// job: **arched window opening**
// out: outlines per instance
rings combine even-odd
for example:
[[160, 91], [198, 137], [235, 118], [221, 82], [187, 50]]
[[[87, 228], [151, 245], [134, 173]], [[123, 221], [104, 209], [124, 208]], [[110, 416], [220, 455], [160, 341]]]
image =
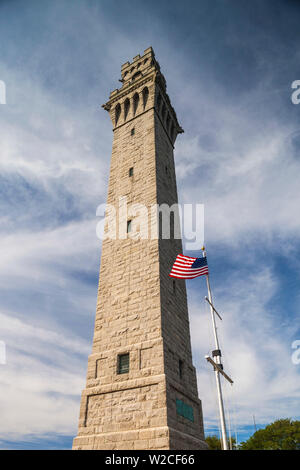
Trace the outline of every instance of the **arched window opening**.
[[166, 110], [166, 106], [164, 102], [163, 101], [162, 112], [162, 118], [163, 122], [165, 120]]
[[135, 115], [137, 110], [139, 101], [139, 97], [138, 93], [135, 93], [133, 97], [133, 114]]
[[161, 104], [162, 100], [160, 92], [157, 97], [157, 108], [158, 112], [160, 112]]
[[128, 98], [127, 98], [124, 103], [124, 117], [125, 121], [128, 115], [130, 106], [130, 102]]
[[171, 130], [171, 139], [174, 140], [175, 134], [175, 130], [174, 123], [172, 123]]
[[170, 120], [170, 116], [168, 112], [166, 122], [166, 129], [169, 130]]
[[142, 92], [143, 100], [143, 106], [144, 110], [147, 104], [149, 93], [149, 91], [147, 87], [145, 87]]
[[115, 125], [117, 125], [121, 112], [121, 107], [119, 103], [116, 105], [115, 112]]

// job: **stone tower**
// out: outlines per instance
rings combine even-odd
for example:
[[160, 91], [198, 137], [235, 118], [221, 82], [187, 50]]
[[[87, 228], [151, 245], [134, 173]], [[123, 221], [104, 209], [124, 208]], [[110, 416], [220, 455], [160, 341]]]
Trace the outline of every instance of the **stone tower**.
[[[89, 357], [86, 387], [82, 394], [78, 434], [73, 443], [73, 449], [205, 449], [201, 403], [198, 397], [195, 368], [192, 363], [192, 358], [185, 281], [171, 279], [168, 274], [178, 253], [182, 252], [181, 240], [151, 236], [151, 208], [156, 205], [177, 203], [177, 192], [173, 153], [174, 143], [178, 133], [183, 133], [166, 91], [166, 82], [151, 47], [144, 51], [144, 56], [137, 55], [131, 63], [127, 62], [121, 68], [121, 88], [112, 92], [108, 102], [102, 107], [110, 113], [114, 133], [107, 203], [117, 208], [121, 221], [121, 201], [126, 200], [127, 207], [138, 204], [150, 209], [142, 223], [137, 211], [126, 216], [122, 223], [125, 230], [118, 229], [115, 237], [107, 237], [103, 242], [94, 336], [92, 352]], [[134, 237], [141, 225], [146, 231], [149, 221], [149, 237]]]

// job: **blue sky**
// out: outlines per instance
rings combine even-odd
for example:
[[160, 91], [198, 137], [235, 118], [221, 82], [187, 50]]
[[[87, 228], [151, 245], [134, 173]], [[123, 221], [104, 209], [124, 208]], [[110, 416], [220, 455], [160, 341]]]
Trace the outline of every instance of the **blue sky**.
[[[300, 79], [299, 24], [299, 4], [295, 1], [240, 0], [162, 1], [30, 1], [1, 0], [0, 5], [0, 79], [6, 83], [7, 105], [0, 105], [0, 340], [5, 341], [7, 349], [7, 365], [0, 365], [0, 444], [2, 448], [69, 448], [76, 432], [81, 390], [85, 383], [87, 357], [91, 348], [101, 247], [96, 235], [96, 207], [106, 199], [112, 137], [110, 119], [101, 107], [111, 91], [119, 86], [120, 66], [152, 45], [167, 81], [168, 92], [185, 133], [177, 138], [175, 156], [180, 203], [205, 203], [205, 236], [215, 303], [225, 318], [219, 328], [225, 367], [235, 380], [233, 390], [225, 388], [226, 403], [230, 405], [232, 426], [241, 440], [253, 432], [253, 414], [258, 427], [282, 417], [299, 418], [300, 366], [292, 363], [292, 342], [300, 338], [298, 322], [299, 312], [300, 243], [299, 232], [300, 107], [291, 103], [291, 82]], [[188, 296], [192, 330], [193, 352], [207, 435], [218, 428], [216, 397], [213, 378], [203, 356], [213, 348], [208, 309], [204, 304], [205, 282], [200, 279], [188, 282]]]

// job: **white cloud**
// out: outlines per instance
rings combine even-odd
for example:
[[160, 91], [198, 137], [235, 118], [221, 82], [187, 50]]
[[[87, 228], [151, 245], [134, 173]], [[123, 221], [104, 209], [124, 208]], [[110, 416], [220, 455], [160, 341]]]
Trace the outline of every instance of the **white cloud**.
[[[242, 99], [238, 110], [235, 105], [221, 102], [214, 104], [209, 96], [199, 93], [189, 110], [191, 119], [199, 124], [187, 135], [180, 136], [176, 145], [177, 174], [179, 179], [181, 202], [205, 203], [205, 227], [207, 240], [211, 242], [220, 242], [230, 245], [237, 245], [260, 237], [266, 245], [273, 246], [279, 239], [299, 237], [299, 219], [297, 215], [300, 199], [298, 187], [299, 159], [295, 157], [295, 149], [293, 145], [293, 137], [297, 128], [294, 123], [284, 123], [272, 115], [272, 108], [265, 110], [260, 107], [261, 91], [252, 94], [253, 102], [250, 111]], [[260, 112], [254, 121], [253, 110], [258, 105]], [[197, 116], [200, 105], [202, 110], [201, 115]], [[194, 178], [195, 185], [189, 181]]]
[[52, 433], [75, 434], [76, 430], [79, 408], [79, 396], [84, 384], [84, 373], [82, 357], [89, 354], [90, 346], [87, 342], [65, 331], [58, 332], [34, 326], [30, 322], [30, 318], [26, 321], [22, 321], [13, 317], [13, 312], [0, 313], [2, 339], [5, 339], [7, 354], [7, 364], [1, 366], [0, 391], [1, 415], [0, 439], [10, 440], [26, 439], [26, 435], [48, 435]]

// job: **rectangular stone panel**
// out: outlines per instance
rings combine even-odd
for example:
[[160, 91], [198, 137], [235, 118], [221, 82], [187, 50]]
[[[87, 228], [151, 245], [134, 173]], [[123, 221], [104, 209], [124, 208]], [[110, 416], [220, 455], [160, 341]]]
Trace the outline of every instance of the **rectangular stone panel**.
[[95, 427], [95, 431], [99, 433], [109, 432], [117, 430], [130, 430], [139, 429], [145, 427], [151, 427], [151, 425], [157, 425], [157, 421], [152, 423], [152, 419], [158, 416], [162, 411], [162, 404], [159, 395], [158, 388], [158, 384], [155, 384], [147, 386], [98, 394], [88, 396], [86, 419], [85, 427]]

